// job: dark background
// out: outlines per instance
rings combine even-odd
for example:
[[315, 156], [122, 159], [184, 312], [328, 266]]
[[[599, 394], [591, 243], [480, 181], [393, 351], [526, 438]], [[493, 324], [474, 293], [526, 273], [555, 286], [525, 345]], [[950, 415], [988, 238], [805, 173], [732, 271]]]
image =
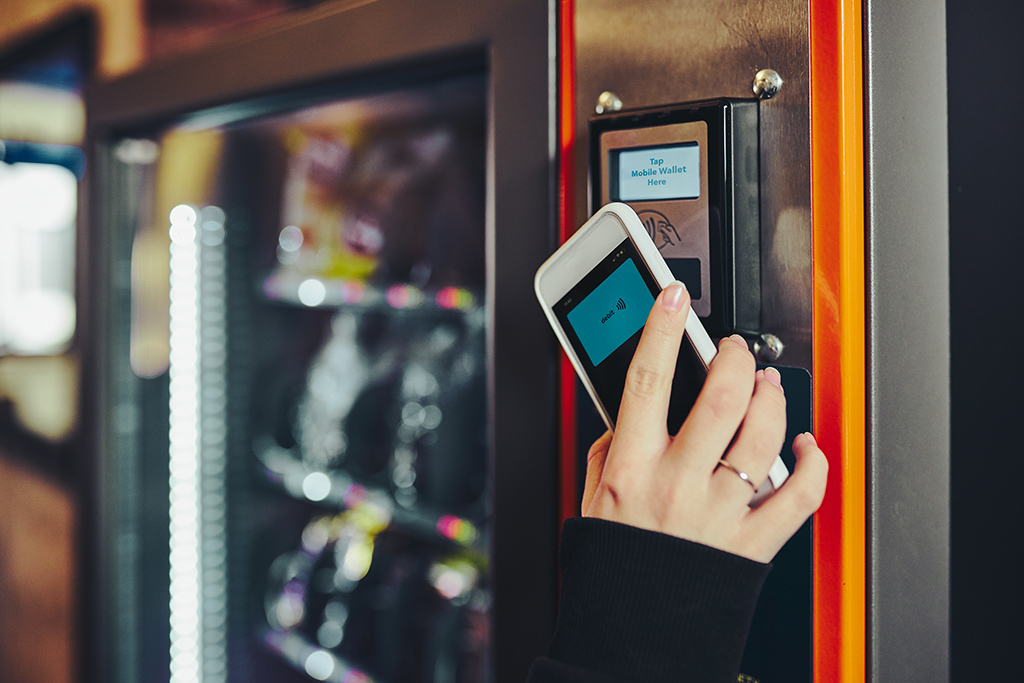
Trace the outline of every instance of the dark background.
[[1008, 681], [1020, 675], [1024, 611], [1020, 544], [1024, 537], [1024, 436], [1020, 431], [1024, 413], [1024, 366], [1020, 317], [1024, 310], [1024, 206], [1024, 94], [1021, 87], [1021, 70], [1024, 63], [1024, 4], [1018, 0], [947, 0], [947, 34], [950, 218], [951, 359], [951, 681]]

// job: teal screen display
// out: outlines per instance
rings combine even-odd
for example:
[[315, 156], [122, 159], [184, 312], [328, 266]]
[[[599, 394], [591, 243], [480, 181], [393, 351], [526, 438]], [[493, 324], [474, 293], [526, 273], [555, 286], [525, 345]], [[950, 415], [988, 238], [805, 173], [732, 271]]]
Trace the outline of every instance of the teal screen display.
[[567, 318], [592, 364], [596, 366], [643, 327], [655, 300], [632, 259], [627, 259], [620, 265], [598, 286], [567, 314]]

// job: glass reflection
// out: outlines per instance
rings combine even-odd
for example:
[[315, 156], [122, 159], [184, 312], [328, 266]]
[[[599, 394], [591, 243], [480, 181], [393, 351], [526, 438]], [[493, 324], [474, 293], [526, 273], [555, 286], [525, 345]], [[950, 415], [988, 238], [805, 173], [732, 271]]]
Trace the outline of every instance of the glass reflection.
[[[114, 157], [146, 193], [133, 204], [131, 367], [148, 397], [165, 398], [169, 414], [169, 497], [160, 502], [170, 521], [169, 644], [164, 633], [145, 634], [150, 650], [169, 647], [172, 681], [185, 680], [197, 671], [210, 680], [267, 680], [268, 672], [238, 673], [231, 662], [282, 660], [291, 668], [283, 680], [406, 681], [462, 681], [488, 681], [489, 619], [488, 555], [488, 414], [485, 289], [485, 81], [477, 75], [201, 129], [184, 126], [113, 144]], [[143, 539], [146, 552], [157, 558], [165, 551]], [[232, 642], [246, 655], [230, 659]], [[139, 440], [160, 445], [151, 433]]]

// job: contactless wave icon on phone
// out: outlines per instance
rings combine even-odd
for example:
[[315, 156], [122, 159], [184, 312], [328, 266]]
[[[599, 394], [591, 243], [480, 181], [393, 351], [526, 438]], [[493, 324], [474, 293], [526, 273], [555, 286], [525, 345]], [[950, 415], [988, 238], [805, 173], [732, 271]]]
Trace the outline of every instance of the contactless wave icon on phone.
[[566, 314], [566, 320], [595, 368], [610, 354], [644, 326], [647, 315], [654, 303], [654, 298], [632, 260], [626, 260], [601, 282]]

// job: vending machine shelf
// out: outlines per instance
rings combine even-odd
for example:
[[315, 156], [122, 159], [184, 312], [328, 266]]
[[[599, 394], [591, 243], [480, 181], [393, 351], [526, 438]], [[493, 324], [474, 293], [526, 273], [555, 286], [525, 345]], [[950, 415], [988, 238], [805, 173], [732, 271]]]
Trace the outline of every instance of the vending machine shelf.
[[359, 482], [344, 470], [321, 470], [305, 465], [294, 449], [284, 449], [272, 443], [269, 438], [261, 438], [254, 445], [254, 452], [262, 465], [267, 479], [295, 499], [309, 501], [333, 511], [357, 510], [362, 514], [374, 519], [381, 528], [394, 527], [423, 540], [472, 549], [484, 552], [487, 546], [487, 535], [482, 522], [483, 509], [476, 505], [476, 515], [459, 515], [411, 502], [400, 502], [392, 491]]
[[428, 314], [453, 312], [471, 315], [482, 311], [483, 297], [481, 293], [457, 286], [425, 287], [404, 283], [385, 285], [372, 284], [360, 279], [333, 278], [301, 273], [282, 272], [269, 275], [262, 283], [262, 294], [268, 301], [312, 308], [342, 308], [355, 311], [385, 311], [395, 314], [418, 312]]

